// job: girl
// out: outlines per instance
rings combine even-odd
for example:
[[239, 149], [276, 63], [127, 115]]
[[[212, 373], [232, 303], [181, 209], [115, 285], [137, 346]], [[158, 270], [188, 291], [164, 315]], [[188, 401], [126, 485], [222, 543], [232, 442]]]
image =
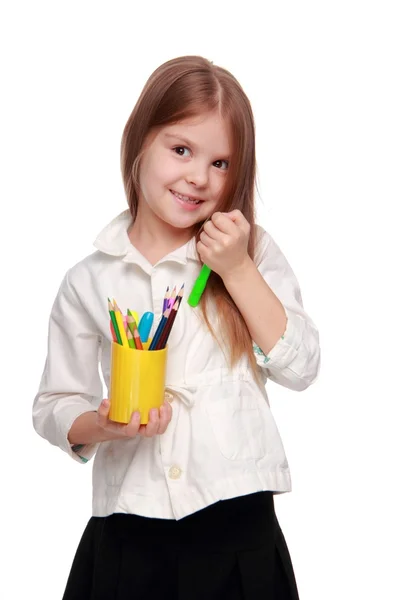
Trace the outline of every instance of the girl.
[[[293, 390], [305, 390], [316, 378], [319, 368], [319, 342], [316, 327], [303, 309], [299, 286], [290, 266], [271, 236], [254, 222], [255, 140], [253, 117], [249, 101], [234, 76], [201, 57], [186, 56], [166, 62], [149, 79], [125, 127], [122, 142], [122, 171], [129, 207], [102, 231], [94, 244], [98, 250], [67, 271], [50, 316], [48, 357], [33, 411], [36, 432], [83, 464], [96, 454], [93, 470], [93, 512], [77, 550], [63, 600], [112, 600], [161, 598], [177, 600], [296, 599], [298, 595], [289, 554], [274, 512], [273, 494], [291, 490], [290, 474], [282, 443], [270, 410], [265, 385], [268, 379]], [[126, 426], [108, 420], [109, 402], [103, 399], [98, 364], [109, 387], [111, 341], [107, 297], [115, 297], [121, 307], [133, 307], [140, 313], [154, 311], [156, 326], [161, 316], [166, 286], [185, 283], [185, 290], [190, 292], [203, 262], [213, 269], [200, 303], [195, 309], [183, 300], [169, 339], [166, 391], [169, 397], [159, 411], [152, 408], [148, 425], [143, 426], [137, 413]]]

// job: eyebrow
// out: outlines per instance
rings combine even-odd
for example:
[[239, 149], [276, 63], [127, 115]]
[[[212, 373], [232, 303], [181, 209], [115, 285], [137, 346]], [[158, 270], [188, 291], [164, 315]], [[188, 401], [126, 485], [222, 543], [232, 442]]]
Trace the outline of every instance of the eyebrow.
[[[183, 136], [179, 134], [172, 134], [166, 133], [163, 135], [167, 138], [172, 138], [178, 140], [179, 140], [190, 147], [197, 149], [197, 145], [193, 142], [192, 142]], [[227, 154], [226, 159], [230, 158]]]
[[196, 144], [195, 144], [186, 138], [178, 134], [174, 134], [164, 133], [165, 137], [169, 138], [173, 138], [181, 141], [189, 146], [191, 146], [194, 148], [196, 148]]

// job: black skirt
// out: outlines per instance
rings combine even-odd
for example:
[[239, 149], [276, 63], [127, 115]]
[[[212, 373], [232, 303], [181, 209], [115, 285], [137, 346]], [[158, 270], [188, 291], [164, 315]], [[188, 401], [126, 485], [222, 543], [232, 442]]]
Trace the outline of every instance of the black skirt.
[[178, 521], [148, 518], [124, 514], [114, 514], [107, 517], [91, 517], [81, 539], [72, 565], [63, 600], [298, 600], [297, 587], [289, 553], [275, 514], [272, 492], [262, 492], [219, 502]]

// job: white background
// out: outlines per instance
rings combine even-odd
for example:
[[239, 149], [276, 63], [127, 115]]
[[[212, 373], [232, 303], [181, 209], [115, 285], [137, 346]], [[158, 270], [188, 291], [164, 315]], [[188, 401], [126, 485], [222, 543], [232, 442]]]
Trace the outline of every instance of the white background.
[[38, 436], [31, 425], [31, 407], [45, 361], [48, 316], [64, 271], [93, 250], [91, 243], [101, 228], [126, 206], [119, 166], [119, 148], [123, 127], [148, 76], [162, 62], [183, 54], [201, 54], [233, 72], [251, 99], [256, 119], [260, 194], [258, 220], [278, 242], [300, 281], [305, 308], [320, 329], [323, 362], [318, 382], [300, 394], [270, 383], [270, 398], [292, 470], [293, 492], [276, 498], [276, 509], [291, 552], [302, 600], [400, 598], [399, 566], [399, 308], [399, 160], [400, 156], [399, 25], [396, 2], [345, 1], [225, 2], [105, 2], [101, 1], [33, 2], [15, 0], [0, 9], [1, 70], [1, 258], [2, 372], [1, 597], [8, 600], [27, 598], [61, 599], [73, 556], [91, 510], [91, 464], [82, 467]]

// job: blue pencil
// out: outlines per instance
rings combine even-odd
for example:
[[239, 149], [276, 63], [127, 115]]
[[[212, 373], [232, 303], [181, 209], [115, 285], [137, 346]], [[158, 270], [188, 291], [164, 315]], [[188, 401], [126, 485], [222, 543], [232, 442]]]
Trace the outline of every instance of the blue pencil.
[[163, 314], [163, 315], [158, 326], [151, 343], [149, 347], [149, 350], [154, 350], [157, 344], [162, 332], [166, 322], [167, 322], [171, 310], [169, 307]]

